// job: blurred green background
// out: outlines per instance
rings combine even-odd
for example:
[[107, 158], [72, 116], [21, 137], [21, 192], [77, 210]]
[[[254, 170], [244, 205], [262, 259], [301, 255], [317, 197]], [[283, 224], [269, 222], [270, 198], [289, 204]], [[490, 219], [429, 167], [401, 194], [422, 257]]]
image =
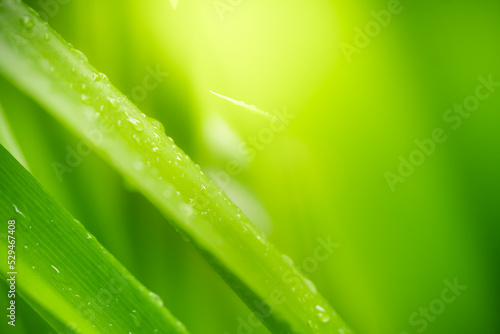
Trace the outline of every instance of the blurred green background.
[[[482, 77], [500, 82], [500, 3], [492, 1], [393, 1], [271, 0], [180, 0], [175, 11], [169, 0], [118, 1], [78, 0], [35, 0], [26, 2], [45, 17], [54, 29], [89, 57], [89, 61], [148, 115], [159, 119], [175, 142], [208, 172], [226, 171], [228, 162], [235, 160], [245, 168], [231, 179], [225, 190], [276, 246], [299, 264], [314, 253], [319, 237], [338, 243], [335, 252], [307, 275], [357, 333], [387, 334], [414, 333], [500, 333], [499, 249], [500, 245], [500, 88], [489, 95], [455, 130], [444, 118], [448, 109], [474, 95]], [[246, 319], [250, 311], [191, 247], [169, 226], [159, 212], [94, 153], [84, 157], [82, 163], [59, 179], [52, 162], [65, 163], [68, 148], [75, 149], [80, 141], [31, 100], [2, 78], [0, 82], [0, 99], [34, 176], [144, 284], [163, 298], [165, 305], [194, 333], [238, 334], [238, 317]], [[241, 153], [241, 144], [250, 142], [268, 126], [269, 120], [211, 94], [210, 90], [267, 111], [284, 110], [296, 116], [284, 130], [273, 134], [273, 139], [255, 144], [255, 159]], [[418, 147], [415, 141], [430, 138], [434, 129], [441, 128], [447, 137], [406, 180], [391, 187], [386, 180], [386, 172], [398, 173], [400, 155], [407, 160]], [[18, 314], [24, 333], [51, 333], [51, 329], [24, 304]], [[456, 279], [467, 288], [451, 303], [441, 303], [443, 290]], [[140, 89], [151, 69], [170, 73], [153, 89]], [[269, 333], [262, 325], [251, 333]], [[420, 312], [431, 307], [428, 317]], [[383, 14], [392, 9], [391, 19]]]

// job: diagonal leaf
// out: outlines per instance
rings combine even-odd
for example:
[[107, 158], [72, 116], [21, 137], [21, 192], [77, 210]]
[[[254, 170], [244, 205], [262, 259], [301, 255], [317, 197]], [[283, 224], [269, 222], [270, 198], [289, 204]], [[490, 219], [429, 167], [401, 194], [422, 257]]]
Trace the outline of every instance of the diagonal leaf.
[[24, 167], [28, 169], [28, 165], [20, 147], [10, 127], [9, 123], [1, 105], [0, 106], [0, 144], [7, 148], [16, 158]]
[[[46, 193], [32, 176], [9, 154], [4, 147], [0, 145], [0, 216], [4, 220], [1, 225], [5, 232], [0, 240], [2, 255], [7, 253], [7, 245], [11, 246], [15, 262], [8, 265], [7, 259], [1, 260], [0, 265], [3, 274], [7, 273], [7, 277], [16, 276], [15, 285], [22, 292], [22, 296], [58, 331], [66, 333], [67, 329], [80, 333], [187, 333], [182, 324], [178, 321], [163, 307], [160, 299], [142, 285], [86, 231], [84, 227]], [[8, 229], [8, 220], [14, 221], [13, 228]]]
[[327, 302], [316, 290], [313, 284], [297, 271], [293, 265], [266, 240], [247, 218], [205, 174], [163, 132], [161, 124], [142, 113], [100, 73], [93, 68], [82, 53], [74, 49], [56, 33], [31, 10], [14, 0], [5, 0], [0, 15], [0, 71], [15, 84], [36, 100], [57, 118], [78, 134], [90, 142], [98, 152], [112, 164], [126, 179], [143, 193], [201, 253], [273, 333], [350, 333], [350, 330]]

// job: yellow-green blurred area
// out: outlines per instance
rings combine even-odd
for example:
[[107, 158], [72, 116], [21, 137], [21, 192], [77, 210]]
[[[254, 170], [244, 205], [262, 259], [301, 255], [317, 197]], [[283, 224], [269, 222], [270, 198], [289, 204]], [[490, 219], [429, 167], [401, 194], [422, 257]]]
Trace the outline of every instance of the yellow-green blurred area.
[[[101, 71], [145, 113], [160, 120], [176, 143], [222, 185], [230, 196], [279, 249], [294, 260], [357, 333], [385, 334], [416, 333], [500, 333], [500, 268], [500, 130], [500, 54], [500, 3], [493, 1], [404, 0], [400, 1], [266, 0], [180, 0], [175, 11], [169, 0], [118, 1], [86, 0], [27, 0], [63, 37], [87, 55], [91, 64]], [[9, 83], [0, 79], [0, 99], [34, 176], [147, 287], [162, 297], [165, 304], [194, 334], [268, 333], [264, 326], [243, 328], [250, 311], [202, 259], [200, 255], [175, 232], [155, 208], [94, 153], [87, 154], [64, 175], [54, 169], [54, 161], [66, 165], [69, 152], [77, 149], [82, 141]], [[284, 129], [272, 130], [269, 119], [215, 95], [210, 90], [268, 112], [295, 115]], [[26, 307], [17, 314], [25, 333], [51, 333], [50, 329]], [[327, 259], [312, 261], [319, 238], [339, 244]], [[432, 138], [434, 130], [441, 131], [441, 144]], [[151, 73], [163, 72], [155, 81]]]

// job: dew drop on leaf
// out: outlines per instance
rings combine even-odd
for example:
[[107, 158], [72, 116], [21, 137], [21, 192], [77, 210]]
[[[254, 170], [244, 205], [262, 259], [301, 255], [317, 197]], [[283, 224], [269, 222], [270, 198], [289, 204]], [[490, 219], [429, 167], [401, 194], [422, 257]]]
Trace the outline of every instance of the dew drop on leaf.
[[32, 17], [30, 16], [25, 16], [21, 18], [21, 21], [25, 28], [26, 27], [28, 29], [32, 29], [34, 26], [34, 21]]
[[79, 50], [73, 48], [72, 51], [82, 62], [88, 62], [88, 60], [84, 53]]
[[109, 97], [107, 99], [111, 106], [111, 107], [116, 108], [118, 106], [118, 102], [115, 98]]
[[319, 305], [318, 305], [314, 308], [318, 311], [317, 316], [320, 321], [324, 323], [325, 323], [329, 322], [330, 318], [330, 317], [324, 308]]
[[177, 321], [176, 324], [176, 326], [178, 330], [183, 332], [187, 330], [186, 329], [184, 325], [179, 321]]
[[95, 82], [96, 82], [101, 80], [101, 75], [100, 77], [99, 73], [93, 72], [91, 75], [91, 79]]
[[310, 280], [306, 278], [304, 278], [304, 281], [306, 285], [313, 294], [317, 294], [317, 289], [313, 282]]
[[158, 306], [161, 307], [163, 306], [163, 302], [161, 298], [156, 294], [152, 292], [149, 292], [148, 297], [149, 295], [150, 300]]
[[142, 122], [139, 120], [132, 117], [128, 117], [127, 120], [137, 131], [142, 132], [144, 130], [144, 126]]
[[149, 121], [152, 123], [153, 127], [155, 127], [160, 133], [164, 133], [165, 129], [163, 124], [158, 120], [154, 118], [148, 117]]
[[100, 80], [104, 81], [108, 81], [108, 80], [107, 76], [103, 73], [100, 72], [99, 74]]

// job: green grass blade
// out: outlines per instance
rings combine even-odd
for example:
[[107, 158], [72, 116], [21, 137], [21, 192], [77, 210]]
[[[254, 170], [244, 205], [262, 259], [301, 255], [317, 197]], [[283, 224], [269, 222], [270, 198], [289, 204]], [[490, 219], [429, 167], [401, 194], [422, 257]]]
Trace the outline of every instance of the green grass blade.
[[7, 148], [16, 159], [27, 169], [29, 169], [26, 160], [18, 143], [10, 127], [9, 123], [0, 103], [0, 144]]
[[[7, 235], [15, 238], [15, 268], [7, 267], [8, 237], [1, 237], [2, 260], [0, 266], [3, 274], [16, 271], [16, 290], [21, 292], [22, 297], [47, 321], [58, 331], [66, 333], [68, 329], [78, 333], [187, 333], [182, 324], [173, 317], [162, 305], [161, 300], [142, 285], [86, 231], [84, 227], [46, 193], [36, 181], [15, 159], [4, 147], [0, 145], [0, 216], [3, 221], [1, 225]], [[7, 220], [15, 220], [15, 231], [12, 235], [7, 233]]]
[[[25, 6], [11, 0], [5, 0], [0, 15], [0, 71], [15, 84], [36, 100], [57, 118], [78, 134], [83, 137], [131, 183], [139, 189], [207, 259], [249, 307], [256, 312], [270, 330], [276, 333], [350, 333], [350, 330], [327, 302], [316, 290], [313, 284], [297, 271], [293, 265], [266, 240], [247, 218], [205, 174], [163, 133], [162, 126], [156, 121], [147, 117], [140, 111], [102, 75], [91, 66], [81, 52], [75, 50]], [[272, 307], [262, 307], [267, 302]]]

